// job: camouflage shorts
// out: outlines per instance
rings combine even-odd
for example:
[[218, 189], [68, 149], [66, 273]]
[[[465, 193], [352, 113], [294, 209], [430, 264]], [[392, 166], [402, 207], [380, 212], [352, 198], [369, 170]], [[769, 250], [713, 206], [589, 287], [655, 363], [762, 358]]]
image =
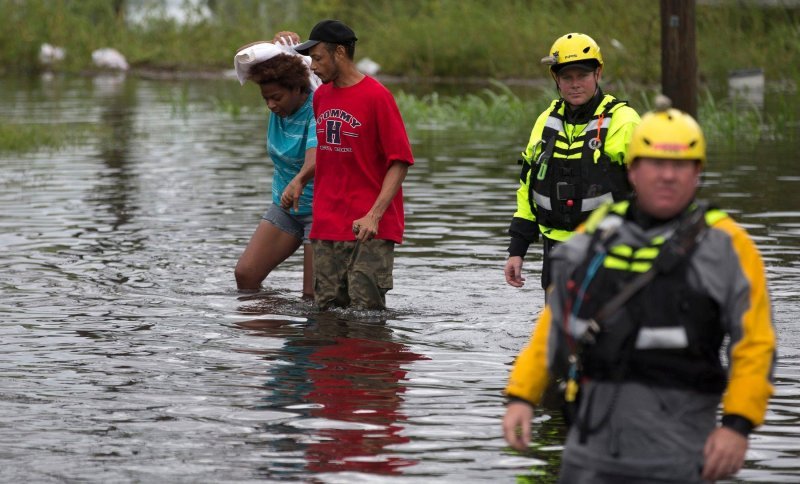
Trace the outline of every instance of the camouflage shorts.
[[312, 240], [312, 246], [314, 254], [314, 293], [316, 305], [323, 310], [333, 306], [346, 307], [350, 306], [361, 309], [385, 309], [385, 295], [393, 286], [392, 276], [394, 257], [394, 242], [389, 240], [370, 240], [365, 242]]

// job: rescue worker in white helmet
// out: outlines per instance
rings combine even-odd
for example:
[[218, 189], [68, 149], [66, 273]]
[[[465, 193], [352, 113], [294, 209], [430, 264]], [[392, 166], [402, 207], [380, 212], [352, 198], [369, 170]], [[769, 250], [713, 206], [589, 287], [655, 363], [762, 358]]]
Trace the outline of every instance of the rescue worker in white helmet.
[[[694, 199], [707, 155], [703, 132], [691, 116], [675, 109], [663, 108], [644, 116], [628, 147], [628, 178], [636, 194], [632, 200], [608, 204], [595, 211], [570, 239], [552, 251], [553, 280], [545, 309], [538, 320], [529, 345], [518, 355], [505, 392], [509, 400], [503, 422], [504, 436], [511, 446], [522, 451], [529, 445], [532, 416], [550, 377], [563, 382], [565, 404], [573, 416], [562, 457], [559, 483], [699, 483], [729, 478], [743, 466], [750, 431], [764, 422], [768, 400], [773, 391], [775, 339], [763, 262], [753, 241], [726, 213]], [[727, 351], [727, 368], [720, 359], [723, 346]], [[717, 424], [717, 408], [722, 401], [722, 418]]]
[[520, 186], [517, 192], [517, 206], [508, 231], [511, 238], [508, 250], [509, 256], [504, 269], [506, 282], [515, 287], [523, 287], [525, 279], [522, 273], [523, 260], [531, 243], [536, 242], [541, 234], [543, 246], [542, 287], [546, 289], [549, 279], [549, 253], [556, 244], [567, 239], [578, 225], [586, 219], [591, 211], [606, 201], [618, 201], [627, 197], [630, 191], [625, 175], [625, 151], [633, 129], [640, 121], [639, 115], [623, 101], [604, 93], [599, 86], [603, 71], [603, 59], [598, 45], [590, 36], [580, 33], [570, 33], [556, 39], [542, 63], [548, 65], [560, 96], [537, 118], [521, 160]]

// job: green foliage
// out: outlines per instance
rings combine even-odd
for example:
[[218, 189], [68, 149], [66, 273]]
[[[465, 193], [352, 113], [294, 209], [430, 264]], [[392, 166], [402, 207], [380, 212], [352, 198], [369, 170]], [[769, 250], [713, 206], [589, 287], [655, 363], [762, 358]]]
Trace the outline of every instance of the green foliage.
[[[536, 118], [552, 101], [552, 92], [542, 91], [540, 95], [530, 100], [523, 100], [501, 84], [493, 82], [493, 87], [482, 90], [479, 94], [472, 94], [442, 98], [436, 93], [420, 96], [416, 96], [402, 92], [396, 96], [399, 107], [410, 130], [437, 130], [458, 129], [483, 130], [495, 132], [499, 129], [514, 130], [518, 136], [523, 136], [531, 129]], [[798, 116], [788, 98], [785, 103], [777, 100], [776, 105], [788, 107], [765, 111], [757, 106], [736, 100], [723, 102], [716, 101], [707, 90], [700, 103], [698, 116], [709, 143], [713, 145], [752, 147], [763, 141], [794, 141], [800, 137]], [[642, 91], [638, 97], [628, 97], [617, 91], [618, 98], [631, 98], [640, 114], [650, 110], [655, 92]]]
[[708, 139], [719, 144], [734, 147], [753, 147], [760, 141], [775, 142], [795, 141], [800, 137], [800, 125], [794, 102], [779, 102], [775, 104], [779, 107], [772, 110], [764, 110], [758, 106], [737, 99], [722, 101], [718, 101], [707, 91], [704, 97], [701, 101], [698, 116]]
[[[356, 58], [370, 57], [381, 65], [383, 74], [412, 78], [453, 79], [533, 79], [548, 87], [537, 97], [520, 97], [499, 81], [478, 92], [454, 95], [397, 93], [398, 103], [411, 130], [484, 129], [515, 129], [523, 136], [554, 95], [548, 71], [539, 63], [556, 37], [570, 31], [586, 32], [600, 43], [605, 61], [604, 85], [618, 97], [629, 100], [640, 113], [648, 109], [654, 92], [637, 88], [633, 97], [625, 93], [627, 85], [654, 86], [660, 82], [660, 15], [658, 2], [567, 0], [403, 0], [206, 0], [190, 8], [211, 10], [212, 17], [182, 24], [165, 18], [140, 25], [125, 17], [134, 7], [138, 13], [150, 3], [125, 0], [0, 0], [0, 71], [35, 72], [42, 69], [38, 62], [39, 47], [45, 42], [66, 48], [66, 59], [52, 70], [75, 71], [91, 69], [91, 51], [108, 46], [121, 50], [133, 68], [179, 69], [184, 71], [230, 69], [235, 49], [257, 39], [270, 39], [278, 30], [294, 30], [305, 38], [315, 22], [323, 18], [338, 18], [352, 25], [359, 37]], [[739, 103], [723, 102], [709, 93], [724, 91], [726, 77], [732, 69], [762, 67], [768, 81], [781, 80], [795, 93], [800, 69], [800, 7], [735, 1], [698, 3], [696, 10], [699, 74], [707, 90], [700, 102], [699, 118], [711, 140], [751, 144], [766, 138], [797, 139], [799, 117], [794, 103], [773, 100], [765, 111]], [[47, 127], [2, 124], [0, 128], [0, 149], [23, 151], [40, 146], [57, 148], [74, 142], [86, 128], [51, 129]], [[253, 110], [256, 103], [243, 100], [246, 90], [237, 90], [238, 94], [222, 92], [210, 99], [213, 108], [236, 118]], [[173, 115], [187, 115], [189, 99], [173, 99]]]
[[91, 135], [97, 133], [97, 126], [87, 123], [53, 124], [15, 124], [3, 122], [0, 125], [0, 153], [7, 152], [13, 152], [17, 153], [34, 151], [42, 149], [56, 150], [82, 143]]
[[418, 96], [400, 91], [396, 97], [399, 108], [412, 129], [433, 130], [459, 129], [464, 128], [475, 130], [497, 131], [498, 128], [530, 130], [534, 118], [548, 105], [551, 100], [546, 93], [534, 100], [523, 100], [503, 84], [493, 81], [490, 88], [481, 89], [480, 93], [443, 97], [435, 93]]
[[[38, 62], [39, 49], [42, 43], [47, 43], [68, 48], [66, 57], [58, 69], [73, 70], [86, 66], [90, 61], [90, 52], [99, 47], [119, 47], [125, 43], [125, 30], [120, 18], [114, 14], [113, 2], [98, 0], [75, 1], [61, 0], [0, 0], [0, 63], [5, 69], [17, 71], [33, 71], [39, 67]], [[83, 58], [77, 54], [85, 53], [87, 57]]]
[[717, 6], [698, 7], [697, 18], [698, 46], [698, 60], [701, 74], [718, 81], [723, 80], [730, 70], [738, 68], [763, 67], [768, 79], [800, 78], [800, 8], [780, 7], [759, 7], [754, 2], [749, 5], [738, 2], [727, 2]]
[[[569, 31], [587, 31], [602, 44], [607, 44], [612, 36], [619, 37], [620, 27], [625, 20], [637, 25], [641, 24], [641, 16], [652, 16], [653, 4], [642, 2], [637, 9], [623, 9], [622, 15], [605, 6], [592, 12], [587, 2], [553, 2], [526, 0], [491, 1], [461, 0], [396, 1], [388, 0], [357, 0], [334, 2], [321, 0], [306, 2], [325, 6], [318, 9], [323, 16], [339, 18], [351, 24], [359, 36], [362, 54], [378, 60], [386, 72], [415, 76], [523, 78], [545, 78], [548, 72], [539, 63], [555, 38]], [[619, 53], [609, 51], [609, 65], [619, 65], [616, 61]], [[608, 72], [614, 76], [620, 73], [614, 66]]]
[[[338, 0], [306, 0], [304, 4], [313, 6], [318, 18], [335, 17], [350, 23], [359, 35], [360, 54], [378, 60], [386, 73], [417, 76], [520, 78], [548, 78], [547, 70], [539, 63], [556, 37], [572, 31], [583, 32], [592, 36], [601, 46], [605, 62], [606, 80], [626, 79], [645, 84], [660, 82], [660, 66], [661, 58], [659, 1], [607, 0], [601, 3], [589, 0], [509, 0], [505, 1], [461, 0]], [[733, 69], [763, 67], [769, 79], [797, 78], [800, 73], [800, 8], [790, 5], [738, 1], [697, 3], [696, 11], [697, 53], [701, 80], [722, 82]], [[782, 58], [781, 63], [767, 61]]]
[[[410, 133], [464, 130], [494, 132], [505, 129], [511, 137], [526, 138], [536, 118], [555, 98], [555, 90], [548, 85], [542, 89], [526, 90], [525, 95], [518, 95], [502, 82], [491, 80], [488, 86], [465, 94], [444, 95], [432, 89], [421, 94], [395, 89], [395, 98]], [[769, 92], [769, 110], [738, 100], [717, 100], [707, 88], [699, 100], [699, 120], [710, 143], [734, 146], [753, 146], [762, 141], [791, 141], [800, 139], [800, 115], [796, 109], [796, 95], [790, 90]], [[208, 101], [211, 109], [228, 114], [234, 119], [244, 114], [253, 114], [261, 105], [261, 99], [246, 89], [236, 89], [216, 95]], [[652, 110], [657, 89], [642, 89], [630, 90], [629, 86], [618, 83], [606, 91], [625, 101], [640, 113]], [[186, 101], [173, 100], [173, 111], [179, 111]]]
[[[552, 101], [554, 93], [549, 88], [521, 97], [501, 82], [491, 81], [490, 86], [471, 93], [446, 96], [435, 92], [419, 95], [400, 90], [395, 96], [409, 132], [413, 135], [422, 135], [426, 133], [472, 131], [492, 137], [499, 131], [505, 131], [508, 138], [524, 142], [536, 118]], [[707, 89], [700, 100], [698, 116], [710, 145], [744, 148], [753, 147], [764, 141], [792, 142], [800, 138], [800, 121], [790, 94], [773, 93], [777, 98], [770, 101], [777, 107], [767, 110], [736, 100], [717, 101]], [[24, 152], [42, 149], [56, 150], [83, 143], [90, 139], [109, 135], [108, 126], [86, 123], [48, 124], [19, 124], [0, 122], [0, 152]], [[237, 83], [236, 88], [224, 89], [202, 101], [190, 99], [186, 88], [160, 101], [172, 105], [172, 117], [187, 118], [194, 109], [211, 109], [237, 119], [244, 115], [251, 116], [263, 111], [263, 103], [253, 90], [240, 89]], [[619, 98], [628, 99], [641, 114], [651, 109], [655, 91], [642, 91], [630, 96], [623, 88], [614, 91]]]
[[[584, 32], [595, 38], [603, 49], [606, 81], [624, 79], [645, 85], [660, 82], [660, 3], [653, 1], [608, 0], [601, 2], [586, 0], [304, 0], [208, 0], [188, 9], [209, 8], [213, 17], [194, 23], [178, 24], [171, 20], [154, 21], [144, 26], [126, 20], [126, 12], [145, 10], [150, 3], [125, 0], [0, 0], [0, 70], [37, 71], [38, 47], [45, 42], [67, 48], [67, 57], [59, 69], [72, 71], [91, 68], [90, 54], [96, 48], [113, 47], [121, 51], [134, 67], [198, 70], [229, 68], [235, 48], [258, 39], [270, 39], [277, 30], [295, 30], [304, 38], [315, 22], [323, 18], [338, 18], [352, 25], [359, 37], [357, 57], [369, 57], [377, 61], [385, 74], [463, 78], [503, 78], [548, 79], [547, 70], [539, 63], [556, 37], [573, 30]], [[710, 83], [723, 81], [731, 69], [764, 67], [768, 79], [800, 78], [800, 9], [792, 3], [765, 4], [761, 2], [725, 1], [721, 2], [698, 2], [696, 13], [698, 58], [700, 78]]]

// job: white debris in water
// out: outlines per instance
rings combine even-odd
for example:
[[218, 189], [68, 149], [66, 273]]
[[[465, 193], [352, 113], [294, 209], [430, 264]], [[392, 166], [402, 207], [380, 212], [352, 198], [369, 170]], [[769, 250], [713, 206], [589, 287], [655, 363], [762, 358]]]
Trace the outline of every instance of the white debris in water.
[[92, 60], [95, 65], [100, 68], [106, 69], [126, 71], [126, 70], [130, 69], [125, 57], [118, 51], [112, 48], [103, 48], [94, 51], [92, 54]]
[[367, 57], [366, 57], [356, 62], [356, 68], [363, 73], [367, 75], [374, 76], [379, 72], [381, 67], [378, 63]]
[[58, 62], [62, 61], [65, 57], [65, 50], [60, 47], [54, 46], [48, 43], [45, 43], [40, 46], [39, 59], [40, 63], [46, 66], [50, 66]]

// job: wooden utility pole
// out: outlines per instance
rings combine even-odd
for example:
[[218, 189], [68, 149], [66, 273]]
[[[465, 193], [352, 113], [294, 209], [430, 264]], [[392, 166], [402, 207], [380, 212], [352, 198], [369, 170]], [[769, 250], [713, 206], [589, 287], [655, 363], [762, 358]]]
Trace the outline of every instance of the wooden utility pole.
[[697, 118], [697, 92], [698, 86], [695, 21], [695, 0], [660, 0], [662, 58], [661, 59], [662, 81], [662, 92], [672, 100], [672, 106], [682, 110]]

